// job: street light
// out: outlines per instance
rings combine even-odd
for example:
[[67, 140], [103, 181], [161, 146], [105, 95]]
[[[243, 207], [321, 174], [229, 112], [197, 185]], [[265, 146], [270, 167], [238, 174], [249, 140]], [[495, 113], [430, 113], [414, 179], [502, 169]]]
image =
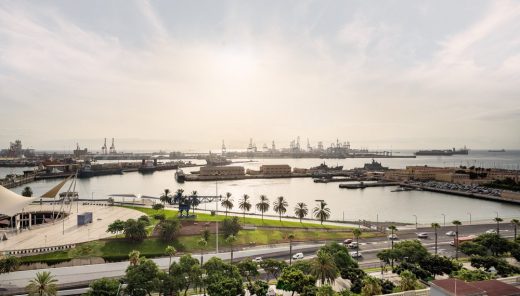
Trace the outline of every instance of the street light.
[[414, 214], [413, 216], [415, 217], [415, 226], [417, 230], [418, 227], [418, 220], [417, 215]]
[[468, 212], [469, 218], [469, 223], [471, 226], [472, 222], [472, 216], [471, 212]]
[[443, 215], [443, 225], [445, 228], [446, 224], [446, 214], [442, 213], [441, 215]]

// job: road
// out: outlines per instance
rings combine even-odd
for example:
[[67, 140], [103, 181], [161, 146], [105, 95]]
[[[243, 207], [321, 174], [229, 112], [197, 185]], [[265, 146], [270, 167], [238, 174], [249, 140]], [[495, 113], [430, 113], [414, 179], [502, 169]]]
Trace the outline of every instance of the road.
[[[62, 287], [71, 287], [85, 285], [90, 281], [104, 277], [122, 277], [128, 265], [128, 261], [122, 262], [47, 269], [55, 275]], [[360, 251], [364, 255], [360, 260], [360, 265], [364, 267], [379, 267], [379, 262], [376, 256], [377, 252], [388, 248], [392, 245], [386, 236], [364, 239], [360, 239]], [[237, 260], [248, 258], [252, 258], [260, 256], [264, 258], [270, 257], [288, 260], [289, 246], [285, 244], [271, 247], [262, 246], [235, 251], [233, 256]], [[0, 285], [2, 289], [16, 290], [25, 287], [29, 280], [33, 279], [36, 273], [45, 269], [20, 271], [0, 275]], [[400, 240], [417, 239], [416, 233], [423, 232], [429, 233], [429, 238], [420, 240], [433, 254], [434, 250], [434, 236], [431, 228], [420, 228], [397, 231]], [[447, 226], [438, 230], [438, 251], [440, 255], [454, 257], [455, 249], [448, 244], [454, 239], [444, 234], [448, 231], [455, 230], [455, 226]], [[496, 228], [496, 224], [481, 224], [473, 225], [459, 226], [459, 236], [476, 235], [480, 234], [490, 229]], [[309, 259], [324, 243], [294, 243], [293, 248], [293, 253], [301, 252]], [[504, 222], [501, 226], [501, 236], [512, 237], [513, 233], [512, 226]], [[211, 257], [217, 257], [226, 260], [230, 260], [230, 253], [209, 253], [204, 255], [204, 261]], [[161, 269], [166, 269], [169, 263], [169, 257], [153, 259]], [[194, 254], [199, 259], [200, 255]]]

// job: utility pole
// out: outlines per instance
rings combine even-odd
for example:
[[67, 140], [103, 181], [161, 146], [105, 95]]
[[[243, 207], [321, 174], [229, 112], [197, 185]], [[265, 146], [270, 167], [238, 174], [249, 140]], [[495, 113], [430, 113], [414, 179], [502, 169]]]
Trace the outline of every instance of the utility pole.
[[[216, 220], [216, 252], [218, 255], [219, 251], [218, 240], [219, 240], [218, 223], [218, 217]], [[215, 182], [216, 186], [216, 195], [215, 199], [216, 203], [216, 218], [218, 215], [218, 201], [219, 203], [218, 194], [218, 181]]]

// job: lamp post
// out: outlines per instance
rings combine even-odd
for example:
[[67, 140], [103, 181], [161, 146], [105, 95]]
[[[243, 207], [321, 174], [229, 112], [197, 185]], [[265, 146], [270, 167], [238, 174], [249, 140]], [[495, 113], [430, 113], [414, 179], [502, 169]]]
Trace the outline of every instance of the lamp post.
[[446, 224], [446, 214], [442, 213], [441, 215], [443, 215], [443, 225], [445, 228]]
[[469, 223], [471, 226], [472, 222], [472, 216], [471, 212], [468, 212], [469, 218]]
[[415, 227], [417, 230], [418, 226], [418, 220], [417, 215], [414, 214], [413, 216], [415, 217]]
[[[216, 253], [218, 254], [219, 252], [218, 239], [219, 241], [218, 224], [218, 217], [216, 220]], [[216, 205], [216, 218], [218, 215], [218, 201], [219, 203], [218, 194], [218, 181], [215, 182], [216, 188], [216, 195], [215, 199]]]
[[94, 193], [95, 192], [91, 192], [91, 197], [92, 203], [94, 201], [93, 197]]

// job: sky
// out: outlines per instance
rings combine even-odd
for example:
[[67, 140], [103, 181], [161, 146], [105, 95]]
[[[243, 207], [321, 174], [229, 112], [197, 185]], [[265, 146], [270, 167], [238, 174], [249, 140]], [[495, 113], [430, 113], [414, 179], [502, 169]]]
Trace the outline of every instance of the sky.
[[99, 151], [104, 138], [115, 138], [118, 150], [153, 149], [193, 151], [218, 148], [224, 139], [229, 150], [245, 148], [251, 137], [259, 147], [274, 140], [278, 147], [289, 146], [289, 142], [297, 137], [314, 145], [318, 142], [350, 141], [353, 147], [374, 149], [431, 149], [467, 146], [471, 148], [520, 148], [520, 1], [331, 1], [276, 0], [248, 1], [137, 1], [128, 0], [46, 1], [0, 1], [0, 148], [6, 148], [11, 140], [21, 139], [25, 146], [38, 149], [72, 149], [77, 145]]

